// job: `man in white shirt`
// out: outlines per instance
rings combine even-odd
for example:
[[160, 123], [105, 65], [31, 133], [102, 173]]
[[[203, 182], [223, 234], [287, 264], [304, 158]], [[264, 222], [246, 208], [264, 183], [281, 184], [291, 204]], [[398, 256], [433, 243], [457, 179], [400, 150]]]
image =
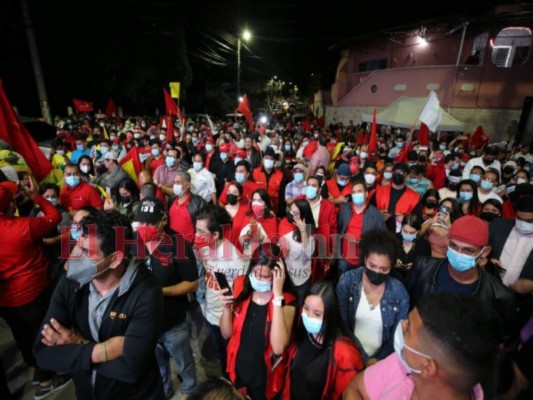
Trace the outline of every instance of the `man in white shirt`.
[[526, 162], [532, 163], [533, 161], [533, 155], [529, 153], [529, 146], [527, 145], [522, 145], [521, 150], [515, 154], [513, 154], [515, 155], [511, 158], [516, 161], [517, 160], [521, 157], [525, 159]]
[[490, 146], [485, 149], [484, 155], [480, 157], [473, 158], [468, 161], [463, 170], [463, 180], [469, 179], [471, 169], [475, 166], [479, 166], [486, 170], [489, 168], [493, 168], [497, 170], [499, 175], [501, 172], [501, 163], [497, 159], [499, 152], [498, 148], [494, 146]]
[[202, 154], [198, 153], [193, 156], [193, 167], [188, 171], [191, 176], [191, 192], [203, 198], [208, 203], [217, 204], [216, 189], [214, 178], [212, 173], [205, 168], [204, 158]]

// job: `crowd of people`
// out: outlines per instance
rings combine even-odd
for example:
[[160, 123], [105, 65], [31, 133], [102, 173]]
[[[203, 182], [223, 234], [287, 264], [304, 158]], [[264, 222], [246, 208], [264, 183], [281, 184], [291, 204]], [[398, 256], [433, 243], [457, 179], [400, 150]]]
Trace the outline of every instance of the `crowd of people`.
[[[57, 136], [51, 143], [52, 177], [39, 185], [30, 172], [4, 162], [0, 170], [0, 316], [9, 325], [25, 362], [34, 369], [35, 400], [42, 400], [74, 381], [77, 399], [170, 399], [178, 389], [181, 395], [196, 400], [217, 392], [229, 399], [321, 399], [484, 398], [531, 399], [533, 328], [533, 158], [529, 146], [489, 145], [474, 148], [466, 135], [441, 132], [432, 136], [428, 147], [417, 142], [417, 132], [382, 126], [377, 133], [377, 152], [368, 147], [370, 127], [338, 124], [327, 127], [279, 121], [249, 129], [239, 121], [219, 121], [217, 125], [191, 120], [170, 127], [148, 117], [122, 119], [91, 114], [57, 118]], [[213, 355], [220, 365], [220, 378], [199, 382], [191, 342], [191, 309], [200, 306]], [[10, 396], [3, 367], [0, 371], [0, 397]], [[169, 362], [173, 358], [178, 368], [181, 384], [174, 385]], [[11, 160], [24, 161], [6, 147]], [[125, 167], [133, 156], [139, 168]]]

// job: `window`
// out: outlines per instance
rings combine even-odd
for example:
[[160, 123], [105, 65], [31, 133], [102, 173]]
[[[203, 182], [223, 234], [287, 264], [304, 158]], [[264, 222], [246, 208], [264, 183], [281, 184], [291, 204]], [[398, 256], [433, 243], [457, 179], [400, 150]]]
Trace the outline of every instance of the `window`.
[[530, 28], [526, 27], [508, 27], [501, 30], [496, 37], [496, 38], [490, 41], [492, 49], [492, 61], [497, 67], [504, 68], [509, 68], [522, 65], [527, 59], [529, 54], [529, 50], [531, 46], [531, 39], [532, 33]]
[[358, 72], [367, 72], [375, 70], [386, 69], [387, 67], [387, 59], [385, 58], [383, 59], [373, 60], [358, 64]]

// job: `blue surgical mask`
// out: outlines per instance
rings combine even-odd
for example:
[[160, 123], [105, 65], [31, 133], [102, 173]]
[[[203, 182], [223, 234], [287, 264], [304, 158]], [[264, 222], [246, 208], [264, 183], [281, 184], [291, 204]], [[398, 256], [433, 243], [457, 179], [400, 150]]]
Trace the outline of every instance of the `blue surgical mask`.
[[284, 146], [285, 150], [286, 151], [290, 151], [291, 149], [291, 145], [286, 145]]
[[461, 191], [459, 193], [459, 197], [460, 201], [464, 202], [469, 201], [473, 198], [473, 192], [469, 192]]
[[299, 172], [295, 173], [294, 174], [294, 181], [297, 183], [301, 183], [303, 181], [304, 177], [303, 173]]
[[223, 162], [224, 161], [227, 159], [227, 153], [225, 152], [221, 152], [220, 154], [220, 158]]
[[311, 186], [307, 186], [305, 189], [306, 198], [309, 200], [312, 200], [316, 198], [317, 197], [317, 193], [318, 191], [316, 187]]
[[70, 237], [74, 240], [78, 240], [78, 239], [81, 235], [82, 232], [81, 229], [75, 229], [71, 228], [70, 233]]
[[348, 181], [343, 180], [339, 179], [337, 179], [337, 183], [338, 185], [343, 187], [347, 185]]
[[353, 203], [357, 206], [360, 206], [364, 204], [365, 200], [364, 193], [354, 193], [351, 195]]
[[49, 198], [47, 199], [52, 205], [57, 206], [58, 204], [58, 198]]
[[396, 146], [399, 148], [402, 148], [403, 146], [403, 141], [401, 142], [396, 142]]
[[107, 154], [107, 153], [109, 150], [109, 148], [107, 147], [101, 147], [100, 149], [100, 153], [103, 155]]
[[447, 257], [449, 262], [453, 269], [454, 269], [458, 272], [464, 272], [469, 270], [475, 267], [477, 259], [483, 250], [484, 248], [481, 251], [477, 256], [473, 256], [462, 254], [448, 247], [447, 253]]
[[417, 234], [409, 234], [405, 233], [402, 229], [401, 233], [403, 240], [407, 241], [412, 242], [416, 240]]
[[265, 169], [270, 170], [274, 167], [274, 160], [270, 159], [265, 159], [263, 163], [264, 163], [264, 165]]
[[203, 166], [202, 163], [203, 162], [193, 162], [193, 167], [196, 172], [197, 170], [197, 172], [201, 170]]
[[392, 172], [387, 172], [389, 171], [383, 173], [384, 179], [389, 180], [393, 179], [392, 178]]
[[312, 318], [307, 316], [307, 314], [303, 310], [301, 314], [302, 317], [302, 321], [307, 332], [311, 334], [317, 334], [321, 331], [323, 323], [323, 319]]
[[481, 175], [476, 173], [472, 173], [471, 175], [470, 173], [470, 179], [477, 183], [479, 183], [481, 179]]
[[173, 157], [169, 156], [167, 156], [165, 160], [166, 165], [170, 168], [174, 166], [174, 163], [175, 159]]
[[443, 151], [447, 149], [447, 146], [443, 144], [441, 145], [439, 145], [439, 149]]
[[272, 282], [261, 281], [256, 278], [255, 277], [253, 273], [254, 272], [250, 272], [249, 277], [250, 282], [252, 287], [254, 291], [261, 292], [266, 292], [271, 290], [272, 286]]
[[67, 176], [69, 177], [65, 177], [65, 183], [71, 187], [76, 187], [80, 182], [80, 178], [77, 176]]
[[243, 184], [245, 181], [245, 177], [244, 173], [236, 172], [235, 175], [235, 179], [239, 184]]
[[76, 146], [76, 147], [78, 151], [84, 151], [84, 146], [81, 144], [77, 145]]
[[158, 157], [160, 153], [159, 149], [155, 148], [153, 148], [152, 150], [151, 148], [151, 153], [154, 157]]
[[407, 180], [409, 184], [413, 185], [418, 183], [419, 182], [419, 178], [408, 178]]
[[429, 359], [433, 358], [429, 356], [416, 350], [405, 344], [401, 322], [397, 324], [397, 326], [394, 335], [394, 339], [393, 341], [394, 345], [394, 349], [401, 363], [409, 374], [415, 373], [419, 375], [422, 371], [411, 368], [407, 363], [403, 356], [402, 352], [404, 348], [416, 354]]
[[451, 169], [452, 170], [458, 170], [459, 168], [459, 164], [452, 164]]
[[482, 180], [480, 185], [483, 190], [491, 190], [493, 186], [493, 183], [487, 180]]

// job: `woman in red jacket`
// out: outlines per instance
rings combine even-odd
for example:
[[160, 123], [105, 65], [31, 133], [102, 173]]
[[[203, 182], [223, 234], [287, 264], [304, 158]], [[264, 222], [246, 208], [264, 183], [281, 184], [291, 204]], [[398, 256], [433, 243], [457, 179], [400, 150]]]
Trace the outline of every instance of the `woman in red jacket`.
[[363, 361], [357, 348], [351, 339], [342, 335], [338, 325], [339, 319], [338, 306], [333, 283], [328, 281], [319, 281], [312, 286], [304, 302], [301, 314], [301, 319], [297, 326], [294, 344], [289, 348], [289, 359], [283, 394], [283, 400], [318, 400], [327, 399], [335, 400], [340, 399], [345, 388], [353, 377], [364, 368]]
[[246, 275], [234, 279], [233, 294], [226, 295], [229, 289], [222, 290], [220, 297], [225, 306], [220, 322], [221, 333], [229, 342], [227, 348], [227, 372], [232, 382], [239, 388], [243, 388], [253, 400], [272, 399], [280, 393], [285, 373], [286, 350], [289, 346], [295, 312], [295, 297], [292, 293], [291, 279], [286, 279], [286, 269], [279, 246], [270, 243], [262, 245], [256, 249], [250, 261], [250, 266]]

